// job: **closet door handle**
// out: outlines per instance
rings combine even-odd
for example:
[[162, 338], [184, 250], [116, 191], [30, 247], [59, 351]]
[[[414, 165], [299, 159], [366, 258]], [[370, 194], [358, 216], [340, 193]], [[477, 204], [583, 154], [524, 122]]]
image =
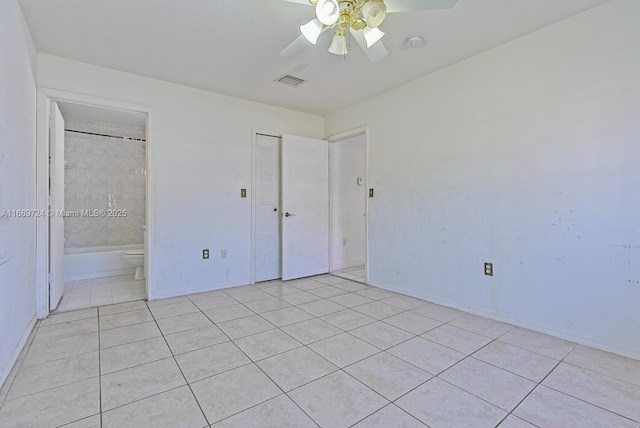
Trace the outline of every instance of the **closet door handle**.
[[291, 214], [288, 212], [287, 212], [283, 215], [286, 217], [290, 217], [295, 216], [295, 214]]

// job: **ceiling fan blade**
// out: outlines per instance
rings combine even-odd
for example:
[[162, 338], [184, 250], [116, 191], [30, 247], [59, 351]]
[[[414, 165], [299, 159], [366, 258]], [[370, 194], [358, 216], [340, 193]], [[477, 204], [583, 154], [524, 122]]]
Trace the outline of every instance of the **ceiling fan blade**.
[[290, 57], [295, 55], [302, 50], [307, 47], [313, 45], [303, 36], [305, 35], [301, 35], [297, 38], [283, 50], [280, 54], [280, 56], [285, 57]]
[[288, 2], [302, 4], [311, 6], [310, 5], [309, 0], [283, 0]]
[[[453, 8], [456, 4], [458, 0], [384, 0], [387, 8], [387, 13], [429, 10], [448, 9]], [[293, 0], [286, 0], [291, 1]]]
[[387, 56], [388, 52], [382, 41], [379, 41], [369, 48], [367, 48], [365, 39], [362, 31], [357, 31], [352, 28], [350, 30], [351, 34], [354, 39], [362, 49], [365, 54], [371, 63], [375, 63], [381, 60]]

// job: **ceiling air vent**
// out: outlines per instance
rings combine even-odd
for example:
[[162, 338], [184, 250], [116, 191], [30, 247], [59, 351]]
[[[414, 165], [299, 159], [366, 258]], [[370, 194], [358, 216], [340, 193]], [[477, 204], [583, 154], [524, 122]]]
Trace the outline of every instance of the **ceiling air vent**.
[[297, 87], [303, 83], [305, 82], [305, 80], [297, 77], [286, 74], [276, 79], [275, 82], [278, 82], [285, 85], [293, 87]]

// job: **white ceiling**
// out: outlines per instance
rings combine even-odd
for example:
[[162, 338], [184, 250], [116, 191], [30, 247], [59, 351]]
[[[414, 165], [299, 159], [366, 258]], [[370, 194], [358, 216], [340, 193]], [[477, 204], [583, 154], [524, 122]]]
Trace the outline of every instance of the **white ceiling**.
[[[454, 9], [390, 14], [380, 28], [387, 33], [383, 40], [390, 54], [379, 63], [370, 64], [356, 44], [345, 58], [326, 52], [332, 35], [326, 32], [315, 47], [311, 47], [291, 58], [280, 58], [279, 52], [299, 35], [298, 26], [314, 17], [314, 8], [281, 0], [110, 0], [97, 1], [76, 0], [18, 0], [33, 35], [38, 51], [110, 68], [314, 114], [324, 115], [504, 43], [607, 1], [603, 0], [459, 0]], [[286, 73], [308, 80], [297, 89], [275, 83], [274, 79]], [[402, 42], [413, 33], [425, 37], [426, 45], [419, 49], [407, 49]]]

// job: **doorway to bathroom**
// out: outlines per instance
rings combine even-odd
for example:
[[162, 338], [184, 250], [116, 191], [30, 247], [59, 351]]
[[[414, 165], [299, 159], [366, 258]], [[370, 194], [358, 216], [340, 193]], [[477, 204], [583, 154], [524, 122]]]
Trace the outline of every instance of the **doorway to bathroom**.
[[48, 310], [58, 312], [137, 300], [146, 298], [145, 259], [147, 204], [147, 113], [109, 108], [59, 99], [49, 99], [49, 155], [48, 284]]

